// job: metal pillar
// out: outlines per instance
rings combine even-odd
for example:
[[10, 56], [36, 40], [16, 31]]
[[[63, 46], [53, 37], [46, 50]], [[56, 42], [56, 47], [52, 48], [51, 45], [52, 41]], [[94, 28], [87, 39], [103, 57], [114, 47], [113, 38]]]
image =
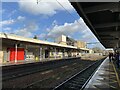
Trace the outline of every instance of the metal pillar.
[[17, 44], [15, 44], [15, 63], [17, 63]]
[[8, 63], [10, 60], [9, 56], [10, 58], [10, 51], [8, 49], [7, 58]]
[[45, 47], [41, 48], [43, 49], [43, 59], [45, 59]]
[[70, 57], [72, 57], [74, 55], [74, 51], [70, 50]]
[[56, 47], [55, 50], [55, 60], [56, 58], [56, 54], [57, 56], [56, 51]]
[[42, 47], [40, 47], [40, 58], [39, 56], [41, 62], [42, 58]]
[[63, 59], [65, 56], [65, 48], [63, 51]]
[[27, 57], [27, 52], [28, 48], [26, 44], [25, 47], [25, 62]]
[[66, 51], [64, 48], [64, 50], [64, 58], [66, 55], [65, 56]]
[[67, 57], [69, 57], [69, 53], [67, 49], [66, 53], [67, 51]]

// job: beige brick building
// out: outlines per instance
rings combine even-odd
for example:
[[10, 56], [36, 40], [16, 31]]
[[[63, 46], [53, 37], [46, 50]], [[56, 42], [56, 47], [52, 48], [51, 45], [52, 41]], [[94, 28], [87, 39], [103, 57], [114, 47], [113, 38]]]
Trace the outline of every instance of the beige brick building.
[[79, 48], [86, 48], [86, 42], [80, 41], [75, 41], [77, 42], [73, 45]]
[[86, 42], [81, 41], [77, 41], [64, 35], [62, 35], [57, 38], [56, 39], [56, 43], [63, 44], [61, 45], [66, 45], [75, 46], [79, 48], [86, 48]]
[[62, 35], [56, 39], [56, 43], [64, 45], [67, 45], [66, 40], [66, 36]]

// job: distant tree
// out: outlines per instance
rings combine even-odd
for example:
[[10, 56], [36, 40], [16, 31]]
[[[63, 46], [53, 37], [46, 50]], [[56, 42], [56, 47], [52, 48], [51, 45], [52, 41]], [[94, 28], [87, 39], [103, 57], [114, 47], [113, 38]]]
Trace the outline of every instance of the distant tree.
[[33, 39], [38, 39], [37, 35], [34, 35]]
[[102, 53], [104, 51], [102, 49], [98, 47], [95, 47], [91, 49], [96, 53]]

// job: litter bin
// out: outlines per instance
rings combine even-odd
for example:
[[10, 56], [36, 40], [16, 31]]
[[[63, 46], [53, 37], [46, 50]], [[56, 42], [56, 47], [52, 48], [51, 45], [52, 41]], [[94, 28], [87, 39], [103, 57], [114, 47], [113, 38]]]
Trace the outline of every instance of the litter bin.
[[35, 60], [38, 61], [39, 60], [38, 57], [35, 57]]

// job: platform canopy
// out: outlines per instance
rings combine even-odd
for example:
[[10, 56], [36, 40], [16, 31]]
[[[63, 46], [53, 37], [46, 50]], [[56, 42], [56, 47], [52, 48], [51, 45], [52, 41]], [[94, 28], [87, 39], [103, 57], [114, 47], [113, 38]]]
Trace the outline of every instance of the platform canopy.
[[101, 43], [107, 48], [116, 48], [120, 47], [120, 2], [71, 2], [71, 3], [76, 10], [80, 16], [81, 17], [83, 18], [85, 22]]

